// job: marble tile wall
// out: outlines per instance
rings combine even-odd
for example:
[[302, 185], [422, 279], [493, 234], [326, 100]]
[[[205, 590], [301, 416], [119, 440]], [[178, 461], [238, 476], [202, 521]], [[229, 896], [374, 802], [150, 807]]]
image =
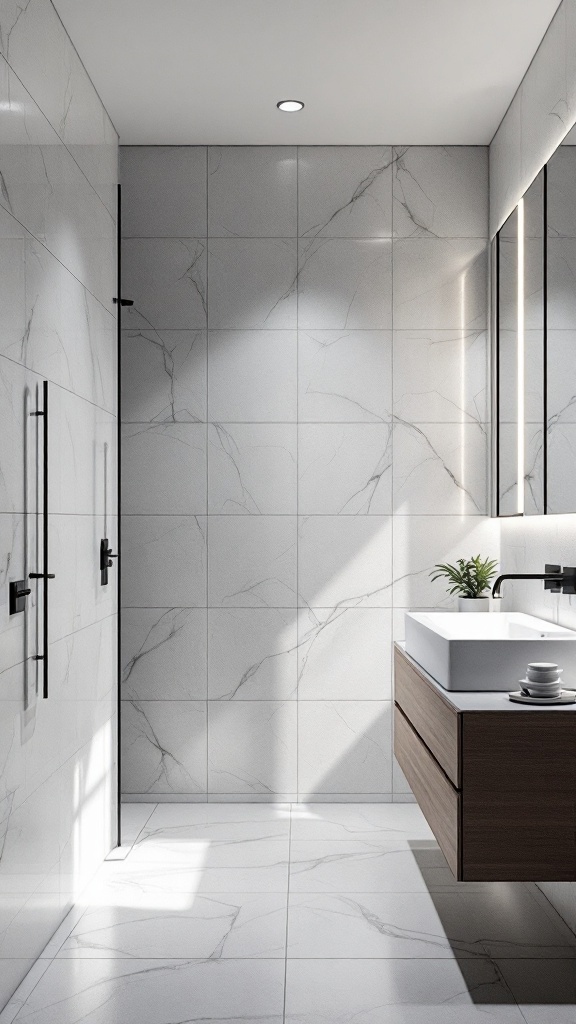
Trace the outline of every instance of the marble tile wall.
[[487, 149], [482, 147], [122, 147], [124, 291], [135, 303], [123, 319], [122, 368], [123, 504], [123, 792], [137, 798], [225, 801], [287, 799], [384, 801], [412, 799], [393, 761], [391, 737], [391, 658], [393, 637], [401, 638], [405, 607], [448, 607], [442, 587], [427, 578], [433, 563], [458, 555], [494, 551], [494, 528], [487, 515], [486, 243], [488, 226]]
[[[115, 840], [115, 740], [116, 604], [114, 586], [100, 588], [98, 550], [107, 511], [109, 535], [115, 544], [116, 410], [115, 227], [115, 187], [117, 176], [117, 135], [50, 1], [32, 0], [25, 4], [2, 0], [0, 7], [0, 481], [0, 934], [0, 1007], [4, 1004]], [[42, 452], [34, 412], [44, 379], [50, 382], [50, 561], [56, 577], [50, 585], [50, 699], [42, 700], [37, 691], [38, 595], [34, 589], [25, 614], [9, 616], [8, 583], [36, 570], [41, 522], [37, 518], [41, 486], [36, 467]], [[107, 479], [104, 470], [104, 446], [107, 450]]]
[[[576, 120], [576, 0], [563, 0], [490, 146], [490, 222], [493, 235], [516, 205], [528, 186], [556, 149]], [[500, 521], [502, 566], [505, 572], [536, 572], [547, 562], [568, 565], [573, 565], [576, 515], [551, 515]], [[519, 581], [508, 584], [504, 596], [505, 608], [529, 612], [576, 629], [576, 598], [546, 593], [537, 585]], [[540, 888], [572, 928], [576, 931], [576, 886], [572, 883], [541, 883]], [[565, 459], [572, 461], [574, 453], [566, 451]], [[571, 225], [562, 225], [571, 234]], [[567, 281], [566, 292], [573, 290]]]

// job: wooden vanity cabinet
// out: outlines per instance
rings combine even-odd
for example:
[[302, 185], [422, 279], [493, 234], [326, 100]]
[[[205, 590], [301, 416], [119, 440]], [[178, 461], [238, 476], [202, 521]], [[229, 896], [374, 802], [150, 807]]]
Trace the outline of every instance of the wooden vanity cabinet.
[[442, 689], [396, 644], [394, 683], [394, 750], [399, 763], [456, 879], [466, 881], [576, 881], [576, 705], [539, 708], [511, 703], [503, 693], [458, 693]]

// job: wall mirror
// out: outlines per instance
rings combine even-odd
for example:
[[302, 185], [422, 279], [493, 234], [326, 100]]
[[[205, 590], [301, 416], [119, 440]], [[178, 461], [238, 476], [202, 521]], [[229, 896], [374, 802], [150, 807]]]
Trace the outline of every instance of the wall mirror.
[[497, 234], [492, 249], [493, 340], [494, 514], [500, 516], [535, 515], [576, 512], [576, 127], [570, 131]]

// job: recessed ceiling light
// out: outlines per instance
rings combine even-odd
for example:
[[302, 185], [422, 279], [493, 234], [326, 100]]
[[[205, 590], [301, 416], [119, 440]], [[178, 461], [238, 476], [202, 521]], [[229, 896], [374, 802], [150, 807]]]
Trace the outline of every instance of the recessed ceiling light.
[[304, 104], [302, 101], [294, 100], [285, 100], [277, 102], [278, 109], [287, 112], [295, 112], [300, 110], [304, 108]]

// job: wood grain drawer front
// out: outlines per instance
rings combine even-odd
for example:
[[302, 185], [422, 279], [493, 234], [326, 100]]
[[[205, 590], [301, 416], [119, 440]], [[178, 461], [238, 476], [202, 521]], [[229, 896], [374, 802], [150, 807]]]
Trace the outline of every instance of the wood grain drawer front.
[[461, 878], [460, 853], [460, 794], [452, 785], [399, 708], [394, 708], [394, 752], [401, 767], [451, 869], [456, 878]]
[[401, 650], [395, 649], [395, 660], [394, 699], [456, 788], [461, 788], [460, 742], [459, 737], [460, 726], [458, 714], [437, 692]]

